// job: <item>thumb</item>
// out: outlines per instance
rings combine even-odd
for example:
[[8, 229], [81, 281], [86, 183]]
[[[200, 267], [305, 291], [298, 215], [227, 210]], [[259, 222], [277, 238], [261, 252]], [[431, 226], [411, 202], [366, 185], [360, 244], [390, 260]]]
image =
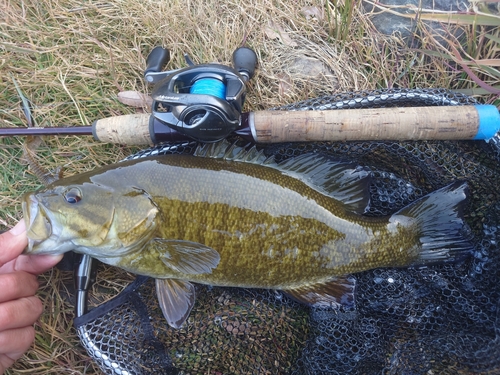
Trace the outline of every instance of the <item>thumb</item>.
[[0, 235], [0, 273], [4, 273], [18, 271], [24, 271], [34, 274], [38, 274], [44, 272], [58, 263], [62, 259], [62, 255], [20, 255], [27, 246], [28, 242], [24, 220], [22, 220], [10, 230]]
[[26, 247], [28, 243], [25, 224], [24, 219], [21, 219], [15, 226], [8, 231], [4, 233], [0, 234], [0, 267], [19, 256]]

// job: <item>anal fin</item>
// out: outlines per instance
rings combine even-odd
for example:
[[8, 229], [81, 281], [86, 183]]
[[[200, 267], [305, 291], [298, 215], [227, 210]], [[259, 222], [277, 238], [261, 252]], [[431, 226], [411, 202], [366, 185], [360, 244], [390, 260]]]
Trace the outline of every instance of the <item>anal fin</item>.
[[317, 307], [327, 307], [336, 308], [340, 306], [354, 306], [354, 295], [356, 282], [354, 277], [350, 276], [331, 278], [328, 282], [324, 283], [312, 284], [298, 288], [282, 290], [293, 299], [310, 306]]
[[170, 326], [176, 329], [179, 329], [188, 317], [194, 305], [196, 297], [194, 285], [189, 282], [175, 279], [156, 279], [156, 288], [159, 304], [165, 318]]

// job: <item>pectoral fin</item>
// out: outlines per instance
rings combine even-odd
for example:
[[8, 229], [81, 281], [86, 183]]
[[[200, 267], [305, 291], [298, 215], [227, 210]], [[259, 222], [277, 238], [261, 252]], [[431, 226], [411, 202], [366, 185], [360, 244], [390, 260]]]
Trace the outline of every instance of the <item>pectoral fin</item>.
[[211, 273], [212, 269], [216, 268], [219, 263], [220, 259], [219, 253], [215, 250], [209, 247], [199, 243], [187, 241], [156, 239], [152, 240], [149, 246], [153, 246], [155, 250], [161, 254], [160, 257], [164, 264], [175, 271], [186, 274], [198, 274]]
[[294, 289], [282, 290], [288, 295], [295, 300], [314, 307], [330, 307], [349, 306], [353, 306], [354, 304], [355, 278], [347, 276], [334, 278], [325, 283], [313, 284]]
[[189, 282], [173, 279], [156, 279], [156, 288], [159, 304], [165, 318], [170, 326], [176, 329], [179, 329], [188, 317], [191, 311], [195, 301], [195, 287]]

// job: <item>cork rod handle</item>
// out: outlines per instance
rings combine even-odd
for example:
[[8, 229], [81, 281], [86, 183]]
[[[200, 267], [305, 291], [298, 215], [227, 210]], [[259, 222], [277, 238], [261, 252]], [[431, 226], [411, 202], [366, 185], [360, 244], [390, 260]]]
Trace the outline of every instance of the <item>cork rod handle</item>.
[[[253, 113], [249, 119], [250, 125], [254, 127], [253, 134], [256, 141], [264, 143], [312, 141], [340, 141], [361, 140], [376, 141], [431, 140], [447, 140], [488, 139], [478, 137], [482, 131], [480, 113], [486, 107], [488, 113], [496, 113], [496, 117], [489, 122], [496, 122], [498, 118], [498, 110], [493, 106], [478, 106], [411, 107], [354, 109], [342, 110], [308, 111], [261, 111]], [[494, 126], [494, 131], [490, 137], [498, 130], [499, 120]]]
[[150, 114], [131, 114], [129, 115], [116, 116], [97, 120], [92, 124], [92, 132], [96, 140], [108, 143], [115, 143], [127, 145], [143, 145], [152, 144], [149, 128]]

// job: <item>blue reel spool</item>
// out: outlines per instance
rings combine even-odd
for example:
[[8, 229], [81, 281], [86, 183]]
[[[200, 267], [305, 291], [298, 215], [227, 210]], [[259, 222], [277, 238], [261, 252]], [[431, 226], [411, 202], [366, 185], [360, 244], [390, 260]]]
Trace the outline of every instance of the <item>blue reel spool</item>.
[[225, 84], [221, 81], [215, 78], [202, 78], [194, 82], [190, 90], [190, 94], [198, 94], [209, 95], [214, 96], [221, 99], [225, 99], [226, 95], [226, 88]]

